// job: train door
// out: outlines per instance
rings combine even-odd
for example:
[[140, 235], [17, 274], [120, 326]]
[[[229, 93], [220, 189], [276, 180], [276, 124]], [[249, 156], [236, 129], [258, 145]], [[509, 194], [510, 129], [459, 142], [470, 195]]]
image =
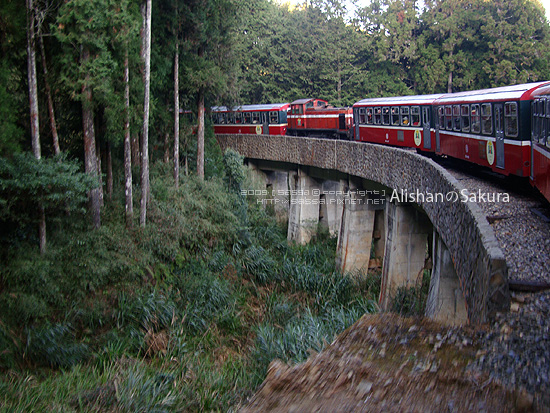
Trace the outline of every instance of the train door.
[[422, 106], [422, 115], [423, 129], [424, 149], [431, 149], [430, 123], [430, 113], [431, 107], [429, 106]]
[[503, 169], [505, 168], [505, 163], [504, 140], [504, 126], [503, 105], [502, 103], [498, 103], [494, 105], [495, 109], [495, 133], [496, 141], [495, 145], [496, 157], [496, 167]]
[[440, 129], [439, 131], [440, 125], [440, 119], [442, 119], [443, 109], [443, 107], [437, 107], [436, 110], [437, 110], [437, 114], [435, 116], [435, 129], [436, 149], [436, 153], [441, 153], [440, 136]]
[[[354, 111], [354, 118], [353, 116], [354, 121], [354, 125], [355, 131], [354, 136], [355, 134], [355, 140], [358, 141], [360, 140], [360, 123], [359, 108], [355, 108]], [[365, 110], [363, 107], [363, 111]]]
[[261, 116], [262, 116], [261, 120], [263, 125], [263, 134], [269, 134], [269, 112], [261, 112]]

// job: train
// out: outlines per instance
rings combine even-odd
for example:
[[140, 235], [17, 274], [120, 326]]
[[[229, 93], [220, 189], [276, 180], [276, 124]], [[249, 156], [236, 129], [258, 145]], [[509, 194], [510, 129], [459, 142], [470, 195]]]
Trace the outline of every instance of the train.
[[332, 107], [326, 100], [313, 98], [296, 100], [292, 102], [266, 105], [246, 105], [233, 108], [221, 107], [210, 108], [215, 134], [266, 134], [341, 139], [415, 149], [431, 156], [445, 156], [467, 161], [505, 176], [525, 177], [550, 203], [550, 81], [546, 81], [471, 91], [423, 95], [370, 98], [359, 100], [351, 107]]

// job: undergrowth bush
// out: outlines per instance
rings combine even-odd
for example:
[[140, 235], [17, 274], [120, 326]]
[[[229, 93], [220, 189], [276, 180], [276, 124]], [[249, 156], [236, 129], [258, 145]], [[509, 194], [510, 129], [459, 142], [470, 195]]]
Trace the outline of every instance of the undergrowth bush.
[[30, 362], [40, 366], [49, 366], [55, 368], [69, 368], [81, 362], [89, 357], [90, 353], [88, 346], [86, 344], [77, 342], [73, 329], [70, 325], [62, 324], [56, 324], [54, 325], [46, 324], [40, 327], [34, 327], [27, 330], [27, 339], [25, 351], [26, 357]]

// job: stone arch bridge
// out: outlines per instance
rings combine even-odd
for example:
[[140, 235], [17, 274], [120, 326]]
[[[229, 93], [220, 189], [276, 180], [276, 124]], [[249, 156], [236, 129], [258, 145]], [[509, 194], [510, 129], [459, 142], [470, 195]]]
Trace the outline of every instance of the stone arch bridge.
[[427, 255], [432, 264], [432, 274], [426, 313], [428, 317], [454, 324], [466, 323], [482, 324], [492, 312], [508, 311], [510, 303], [506, 262], [491, 228], [477, 204], [467, 201], [468, 192], [443, 168], [430, 159], [409, 150], [349, 141], [262, 135], [216, 135], [222, 149], [232, 148], [244, 156], [248, 164], [266, 181], [265, 202], [273, 204], [277, 213], [288, 214], [288, 239], [303, 243], [307, 242], [319, 223], [327, 226], [332, 233], [338, 235], [338, 259], [343, 270], [359, 269], [369, 265], [372, 250], [383, 259], [380, 304], [383, 309], [387, 308], [391, 297], [398, 287], [414, 283], [425, 267]]

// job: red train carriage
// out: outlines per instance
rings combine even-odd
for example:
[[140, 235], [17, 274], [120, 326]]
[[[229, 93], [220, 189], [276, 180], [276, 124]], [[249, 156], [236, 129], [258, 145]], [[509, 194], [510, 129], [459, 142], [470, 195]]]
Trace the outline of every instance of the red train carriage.
[[355, 121], [355, 140], [397, 146], [417, 148], [424, 151], [434, 151], [434, 137], [432, 123], [432, 105], [435, 100], [442, 95], [418, 95], [410, 96], [364, 99], [354, 104], [353, 108]]
[[545, 83], [542, 82], [443, 95], [434, 102], [436, 153], [451, 156], [491, 168], [495, 172], [506, 175], [510, 174], [525, 177], [530, 175], [531, 150], [530, 115], [533, 93]]
[[214, 126], [214, 130], [216, 134], [258, 134], [285, 135], [287, 130], [287, 115], [290, 105], [287, 103], [278, 103], [274, 104], [244, 105], [231, 110], [226, 107], [215, 107], [211, 108], [211, 115]]
[[287, 134], [295, 136], [306, 136], [348, 139], [351, 137], [353, 122], [352, 108], [338, 108], [330, 106], [327, 101], [319, 99], [300, 99], [291, 103], [291, 109], [288, 117], [289, 121]]
[[550, 202], [550, 84], [539, 88], [533, 92], [532, 110], [531, 139], [531, 167], [530, 176], [531, 182], [545, 197]]

